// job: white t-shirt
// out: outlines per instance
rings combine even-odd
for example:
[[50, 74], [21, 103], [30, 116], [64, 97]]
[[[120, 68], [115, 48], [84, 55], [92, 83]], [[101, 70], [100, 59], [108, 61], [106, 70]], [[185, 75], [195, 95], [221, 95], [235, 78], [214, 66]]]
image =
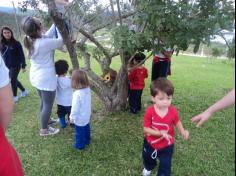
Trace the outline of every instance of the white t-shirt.
[[55, 91], [57, 86], [57, 81], [55, 69], [54, 58], [54, 53], [55, 49], [60, 49], [63, 45], [63, 40], [58, 30], [58, 38], [53, 38], [53, 37], [55, 33], [55, 25], [52, 25], [52, 26], [48, 31], [43, 37], [36, 40], [34, 44], [34, 49], [33, 53], [30, 57], [30, 61], [31, 65], [30, 70], [30, 81], [32, 85], [33, 86], [40, 90], [49, 91]]
[[56, 98], [56, 102], [58, 105], [65, 106], [72, 106], [72, 99], [73, 91], [71, 85], [71, 78], [67, 76], [63, 76], [65, 77], [57, 77], [57, 85]]
[[[160, 58], [166, 58], [166, 56], [160, 52], [158, 52], [154, 55]], [[168, 52], [172, 52], [173, 50], [173, 48], [168, 48], [164, 47], [163, 49]]]
[[70, 118], [73, 122], [74, 120], [75, 125], [80, 126], [86, 126], [89, 122], [90, 124], [91, 110], [91, 92], [90, 88], [84, 88], [86, 89], [81, 89], [74, 91], [73, 96], [71, 113]]
[[5, 65], [5, 64], [0, 54], [0, 88], [2, 88], [8, 85], [10, 81], [9, 76], [9, 71]]

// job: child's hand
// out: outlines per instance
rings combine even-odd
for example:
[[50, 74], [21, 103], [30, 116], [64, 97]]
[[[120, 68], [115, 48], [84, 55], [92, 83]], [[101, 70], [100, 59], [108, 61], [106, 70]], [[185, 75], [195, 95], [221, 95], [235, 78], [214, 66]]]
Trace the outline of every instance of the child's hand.
[[161, 134], [163, 138], [164, 138], [169, 141], [171, 137], [168, 133], [168, 131], [160, 131]]
[[182, 135], [184, 139], [184, 140], [188, 140], [189, 138], [189, 131], [185, 130], [183, 134]]

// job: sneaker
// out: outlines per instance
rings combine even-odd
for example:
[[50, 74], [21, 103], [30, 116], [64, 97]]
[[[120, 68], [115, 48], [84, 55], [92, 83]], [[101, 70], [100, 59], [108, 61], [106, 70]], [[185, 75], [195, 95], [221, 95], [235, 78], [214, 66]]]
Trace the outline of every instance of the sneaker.
[[19, 97], [17, 96], [13, 97], [14, 104], [15, 103], [19, 101]]
[[150, 176], [151, 175], [151, 171], [149, 171], [144, 168], [142, 174], [142, 176]]
[[26, 97], [28, 93], [27, 92], [26, 90], [21, 93], [21, 97]]
[[58, 133], [59, 133], [60, 130], [56, 128], [50, 127], [49, 128], [45, 130], [43, 129], [40, 130], [40, 136], [43, 136], [54, 135]]
[[52, 125], [59, 122], [59, 119], [54, 119], [50, 118], [48, 122], [48, 125]]

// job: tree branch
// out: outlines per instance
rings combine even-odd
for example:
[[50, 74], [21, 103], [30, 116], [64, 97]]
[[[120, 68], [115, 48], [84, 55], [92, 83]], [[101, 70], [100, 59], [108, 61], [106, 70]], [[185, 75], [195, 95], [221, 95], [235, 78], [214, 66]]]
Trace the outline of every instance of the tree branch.
[[67, 47], [72, 63], [74, 69], [75, 69], [79, 68], [79, 64], [77, 58], [77, 54], [74, 46], [72, 42], [70, 37], [69, 37], [67, 29], [65, 28], [65, 24], [62, 18], [61, 17], [60, 13], [58, 12], [56, 7], [55, 2], [54, 0], [47, 0], [48, 9], [49, 13], [55, 24], [58, 28], [63, 38], [63, 40]]
[[120, 6], [120, 1], [118, 0], [116, 0], [117, 4], [119, 17], [120, 25], [121, 26], [123, 26], [122, 19], [121, 11]]
[[[91, 30], [91, 33], [95, 33], [95, 32], [108, 26], [112, 24], [114, 21], [108, 21], [108, 22], [97, 27]], [[132, 16], [136, 14], [136, 12], [131, 12], [129, 13], [128, 13], [124, 15], [121, 16], [122, 19], [125, 19]], [[119, 21], [120, 19], [121, 18], [117, 17], [113, 20], [115, 20], [115, 22]]]

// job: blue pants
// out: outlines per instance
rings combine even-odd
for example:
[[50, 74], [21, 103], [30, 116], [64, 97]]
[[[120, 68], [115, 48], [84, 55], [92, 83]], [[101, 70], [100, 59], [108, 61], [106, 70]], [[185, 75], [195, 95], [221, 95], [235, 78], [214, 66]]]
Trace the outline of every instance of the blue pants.
[[79, 149], [81, 150], [85, 148], [85, 146], [90, 144], [91, 137], [90, 128], [90, 123], [85, 126], [79, 126], [75, 125], [76, 133], [76, 139], [75, 148]]
[[57, 105], [57, 112], [59, 119], [61, 117], [65, 117], [67, 114], [68, 117], [68, 119], [69, 121], [69, 117], [71, 113], [71, 106], [67, 106]]
[[130, 112], [134, 114], [136, 114], [141, 110], [142, 106], [141, 102], [142, 94], [143, 90], [129, 90], [129, 104]]
[[160, 161], [160, 163], [158, 171], [157, 176], [170, 176], [171, 174], [171, 166], [172, 158], [174, 147], [174, 145], [169, 146], [163, 149], [157, 151], [145, 140], [144, 139], [143, 152], [142, 154], [143, 158], [143, 163], [146, 170], [150, 171], [154, 169], [157, 165], [157, 157]]
[[153, 81], [161, 77], [165, 77], [165, 79], [168, 75], [170, 67], [170, 62], [168, 61], [158, 61], [157, 63], [153, 63], [152, 70], [152, 81]]

